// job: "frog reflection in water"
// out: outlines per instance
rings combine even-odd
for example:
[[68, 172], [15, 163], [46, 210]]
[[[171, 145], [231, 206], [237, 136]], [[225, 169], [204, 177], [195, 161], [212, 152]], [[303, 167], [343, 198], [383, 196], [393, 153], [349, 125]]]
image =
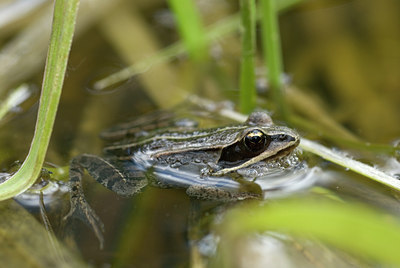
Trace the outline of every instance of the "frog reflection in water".
[[[134, 130], [127, 127], [116, 128], [104, 133], [103, 137], [116, 140], [110, 145], [104, 148], [105, 155], [103, 158], [94, 155], [84, 154], [72, 159], [70, 167], [70, 175], [71, 209], [68, 216], [74, 215], [84, 220], [92, 226], [101, 244], [103, 243], [102, 232], [103, 226], [101, 221], [85, 200], [82, 187], [82, 176], [85, 169], [97, 181], [109, 189], [122, 196], [131, 196], [137, 194], [147, 185], [162, 187], [184, 188], [189, 196], [196, 198], [213, 200], [228, 201], [261, 197], [262, 193], [259, 186], [253, 182], [259, 177], [266, 175], [270, 168], [270, 163], [291, 153], [299, 143], [299, 135], [294, 131], [286, 127], [274, 125], [271, 119], [266, 113], [256, 112], [250, 115], [245, 123], [237, 125], [211, 129], [198, 129], [179, 127], [168, 130], [157, 130], [146, 132], [138, 127]], [[257, 174], [250, 171], [257, 164]]]

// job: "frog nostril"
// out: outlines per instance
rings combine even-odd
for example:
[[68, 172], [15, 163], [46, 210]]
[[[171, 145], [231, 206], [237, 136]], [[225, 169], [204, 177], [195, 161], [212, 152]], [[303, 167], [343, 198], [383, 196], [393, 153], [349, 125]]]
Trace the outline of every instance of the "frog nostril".
[[281, 142], [287, 142], [294, 141], [295, 139], [294, 137], [286, 134], [280, 134], [277, 136], [277, 140]]
[[288, 136], [284, 134], [280, 134], [278, 137], [278, 140], [281, 141], [287, 141], [288, 140]]

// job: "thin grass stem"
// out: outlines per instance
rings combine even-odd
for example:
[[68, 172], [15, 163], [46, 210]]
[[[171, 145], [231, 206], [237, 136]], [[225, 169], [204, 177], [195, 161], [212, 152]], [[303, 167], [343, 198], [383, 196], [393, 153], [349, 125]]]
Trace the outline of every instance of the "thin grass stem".
[[388, 174], [373, 167], [348, 157], [338, 151], [334, 151], [316, 142], [302, 138], [300, 145], [303, 149], [307, 151], [317, 155], [327, 160], [337, 164], [369, 178], [375, 181], [385, 185], [395, 190], [400, 191], [400, 181], [394, 177]]
[[256, 47], [256, 42], [255, 27], [256, 23], [255, 0], [240, 0], [241, 8], [241, 21], [242, 43], [241, 63], [240, 84], [239, 88], [240, 90], [240, 109], [242, 113], [248, 114], [255, 108], [256, 104], [255, 74], [255, 59], [254, 59]]
[[278, 12], [275, 0], [260, 0], [261, 8], [261, 18], [262, 40], [264, 55], [264, 60], [267, 65], [267, 75], [270, 87], [272, 91], [273, 100], [277, 108], [279, 114], [285, 121], [287, 118], [287, 109], [282, 89], [282, 79], [281, 79], [283, 71], [282, 56], [281, 52], [279, 28], [278, 21]]
[[199, 13], [197, 9], [192, 0], [187, 0], [183, 1], [179, 0], [169, 0], [168, 2], [175, 15], [177, 26], [180, 34], [186, 47], [189, 52], [190, 56], [196, 61], [204, 61], [207, 57], [207, 45], [208, 43], [205, 36], [205, 31], [202, 24]]
[[35, 181], [39, 175], [44, 161], [51, 135], [64, 79], [65, 72], [72, 41], [79, 2], [79, 0], [56, 0], [54, 9], [53, 24], [46, 65], [38, 114], [35, 131], [31, 146], [27, 157], [19, 170], [5, 182], [0, 185], [0, 200], [8, 199], [28, 189]]

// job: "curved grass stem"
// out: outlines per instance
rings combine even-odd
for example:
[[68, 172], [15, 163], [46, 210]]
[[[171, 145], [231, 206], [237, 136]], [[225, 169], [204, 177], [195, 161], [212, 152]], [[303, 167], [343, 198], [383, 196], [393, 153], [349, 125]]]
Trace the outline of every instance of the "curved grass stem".
[[21, 167], [13, 176], [0, 185], [0, 200], [5, 200], [19, 194], [29, 188], [35, 181], [39, 175], [44, 161], [50, 139], [58, 105], [62, 89], [63, 82], [74, 31], [79, 2], [79, 0], [56, 0], [54, 10], [52, 30], [45, 71], [36, 126], [34, 135], [28, 155]]

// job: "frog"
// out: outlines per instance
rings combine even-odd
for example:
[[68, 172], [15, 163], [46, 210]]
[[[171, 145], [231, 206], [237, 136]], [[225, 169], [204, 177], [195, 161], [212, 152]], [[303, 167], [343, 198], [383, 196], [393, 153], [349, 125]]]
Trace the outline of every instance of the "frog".
[[182, 188], [190, 198], [202, 200], [214, 200], [225, 202], [258, 198], [262, 197], [262, 191], [256, 182], [257, 178], [266, 174], [276, 165], [276, 161], [292, 155], [300, 141], [300, 136], [294, 129], [274, 124], [270, 116], [265, 112], [252, 112], [244, 123], [213, 128], [197, 128], [196, 124], [191, 121], [180, 121], [172, 127], [168, 127], [169, 118], [160, 118], [157, 122], [157, 129], [153, 130], [146, 126], [147, 119], [117, 126], [102, 132], [100, 136], [109, 142], [103, 149], [105, 155], [101, 156], [86, 154], [78, 155], [71, 160], [69, 170], [70, 210], [66, 217], [75, 216], [82, 219], [91, 226], [100, 242], [100, 247], [104, 242], [102, 235], [105, 226], [86, 200], [82, 186], [82, 180], [85, 170], [96, 181], [119, 196], [128, 197], [138, 194], [148, 186], [153, 186], [161, 188]]

